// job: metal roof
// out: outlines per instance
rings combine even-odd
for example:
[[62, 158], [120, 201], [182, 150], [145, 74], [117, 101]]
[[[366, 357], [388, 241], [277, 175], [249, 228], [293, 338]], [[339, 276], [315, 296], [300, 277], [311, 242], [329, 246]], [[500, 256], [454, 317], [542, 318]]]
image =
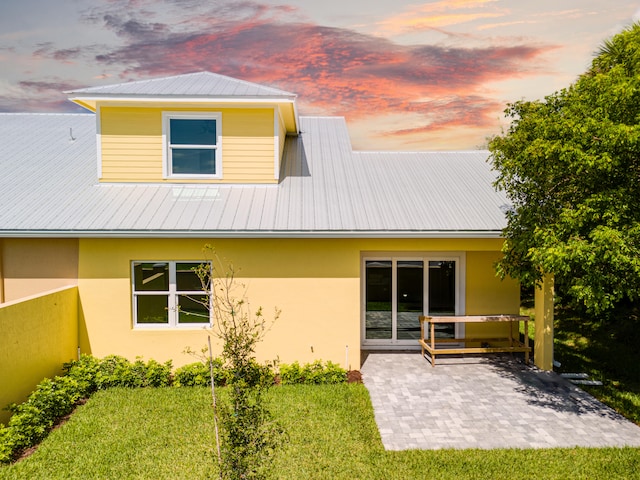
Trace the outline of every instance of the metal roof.
[[257, 98], [261, 97], [294, 99], [297, 95], [285, 91], [209, 72], [199, 72], [187, 74], [144, 80], [72, 90], [64, 93], [77, 97], [111, 97], [115, 98], [122, 97], [150, 96], [154, 97], [165, 96], [210, 97], [218, 98], [231, 97], [235, 98], [242, 97]]
[[218, 236], [241, 237], [386, 237], [498, 237], [506, 224], [504, 212], [508, 203], [506, 197], [492, 188], [495, 174], [487, 163], [488, 151], [453, 152], [352, 152], [344, 118], [337, 117], [301, 117], [301, 135], [287, 137], [280, 183], [275, 185], [106, 184], [97, 183], [96, 123], [94, 114], [0, 114], [0, 236], [114, 236], [207, 237]]

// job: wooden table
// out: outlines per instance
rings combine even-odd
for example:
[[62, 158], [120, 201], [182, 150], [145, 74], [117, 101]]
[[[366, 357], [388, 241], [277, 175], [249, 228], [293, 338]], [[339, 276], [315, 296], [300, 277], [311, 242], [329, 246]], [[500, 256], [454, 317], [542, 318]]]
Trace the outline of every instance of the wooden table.
[[[525, 361], [528, 365], [531, 350], [529, 346], [528, 327], [529, 317], [518, 315], [485, 315], [483, 316], [420, 316], [421, 333], [419, 341], [421, 345], [423, 358], [426, 350], [430, 356], [432, 366], [435, 366], [436, 355], [448, 354], [525, 352]], [[435, 338], [435, 324], [441, 323], [483, 323], [485, 322], [509, 322], [509, 337], [494, 338]], [[524, 343], [513, 337], [513, 322], [518, 322], [524, 321]], [[465, 343], [464, 347], [436, 348], [437, 345], [445, 343]], [[425, 339], [425, 323], [430, 323], [429, 338]], [[507, 345], [483, 346], [491, 342], [509, 343]], [[480, 347], [467, 347], [466, 343], [479, 343]]]

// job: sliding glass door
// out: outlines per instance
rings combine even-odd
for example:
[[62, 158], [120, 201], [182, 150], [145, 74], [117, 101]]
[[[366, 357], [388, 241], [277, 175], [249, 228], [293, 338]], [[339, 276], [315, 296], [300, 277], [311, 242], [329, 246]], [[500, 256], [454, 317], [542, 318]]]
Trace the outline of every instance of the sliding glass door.
[[[363, 266], [363, 341], [363, 345], [398, 346], [416, 346], [420, 335], [419, 315], [457, 315], [460, 311], [460, 258], [407, 257], [390, 257], [388, 258], [365, 258]], [[458, 333], [453, 324], [438, 324], [436, 335], [442, 337], [455, 338]]]
[[[442, 261], [429, 261], [428, 284], [429, 307], [428, 312], [428, 316], [452, 316], [456, 315], [456, 262], [451, 260], [446, 260]], [[435, 338], [455, 338], [455, 323], [434, 323], [435, 327]]]

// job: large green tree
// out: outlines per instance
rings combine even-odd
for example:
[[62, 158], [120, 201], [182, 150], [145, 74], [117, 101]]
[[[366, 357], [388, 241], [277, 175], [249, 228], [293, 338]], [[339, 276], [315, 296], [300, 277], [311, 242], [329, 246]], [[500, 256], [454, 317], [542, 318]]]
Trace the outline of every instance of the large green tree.
[[512, 203], [505, 232], [504, 258], [498, 264], [498, 274], [513, 276], [527, 286], [539, 281], [543, 273], [553, 273], [563, 288], [562, 294], [597, 314], [609, 311], [622, 301], [637, 301], [640, 295], [640, 24], [634, 24], [604, 43], [587, 71], [570, 86], [539, 101], [520, 101], [509, 105], [505, 113], [512, 121], [508, 130], [490, 140], [491, 161], [498, 174], [496, 186], [505, 191]]

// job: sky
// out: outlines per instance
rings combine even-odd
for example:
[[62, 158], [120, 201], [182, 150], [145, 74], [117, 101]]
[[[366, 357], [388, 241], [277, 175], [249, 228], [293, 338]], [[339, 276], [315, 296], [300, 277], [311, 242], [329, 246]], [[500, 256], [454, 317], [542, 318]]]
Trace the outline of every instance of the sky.
[[367, 0], [0, 0], [0, 112], [73, 112], [81, 109], [67, 100], [64, 90], [201, 71], [218, 73], [296, 93], [299, 115], [345, 116], [355, 150], [462, 150], [484, 148], [489, 137], [500, 134], [509, 124], [503, 113], [509, 102], [540, 99], [573, 83], [588, 67], [602, 42], [640, 18], [640, 1], [610, 0], [441, 0], [437, 1]]

